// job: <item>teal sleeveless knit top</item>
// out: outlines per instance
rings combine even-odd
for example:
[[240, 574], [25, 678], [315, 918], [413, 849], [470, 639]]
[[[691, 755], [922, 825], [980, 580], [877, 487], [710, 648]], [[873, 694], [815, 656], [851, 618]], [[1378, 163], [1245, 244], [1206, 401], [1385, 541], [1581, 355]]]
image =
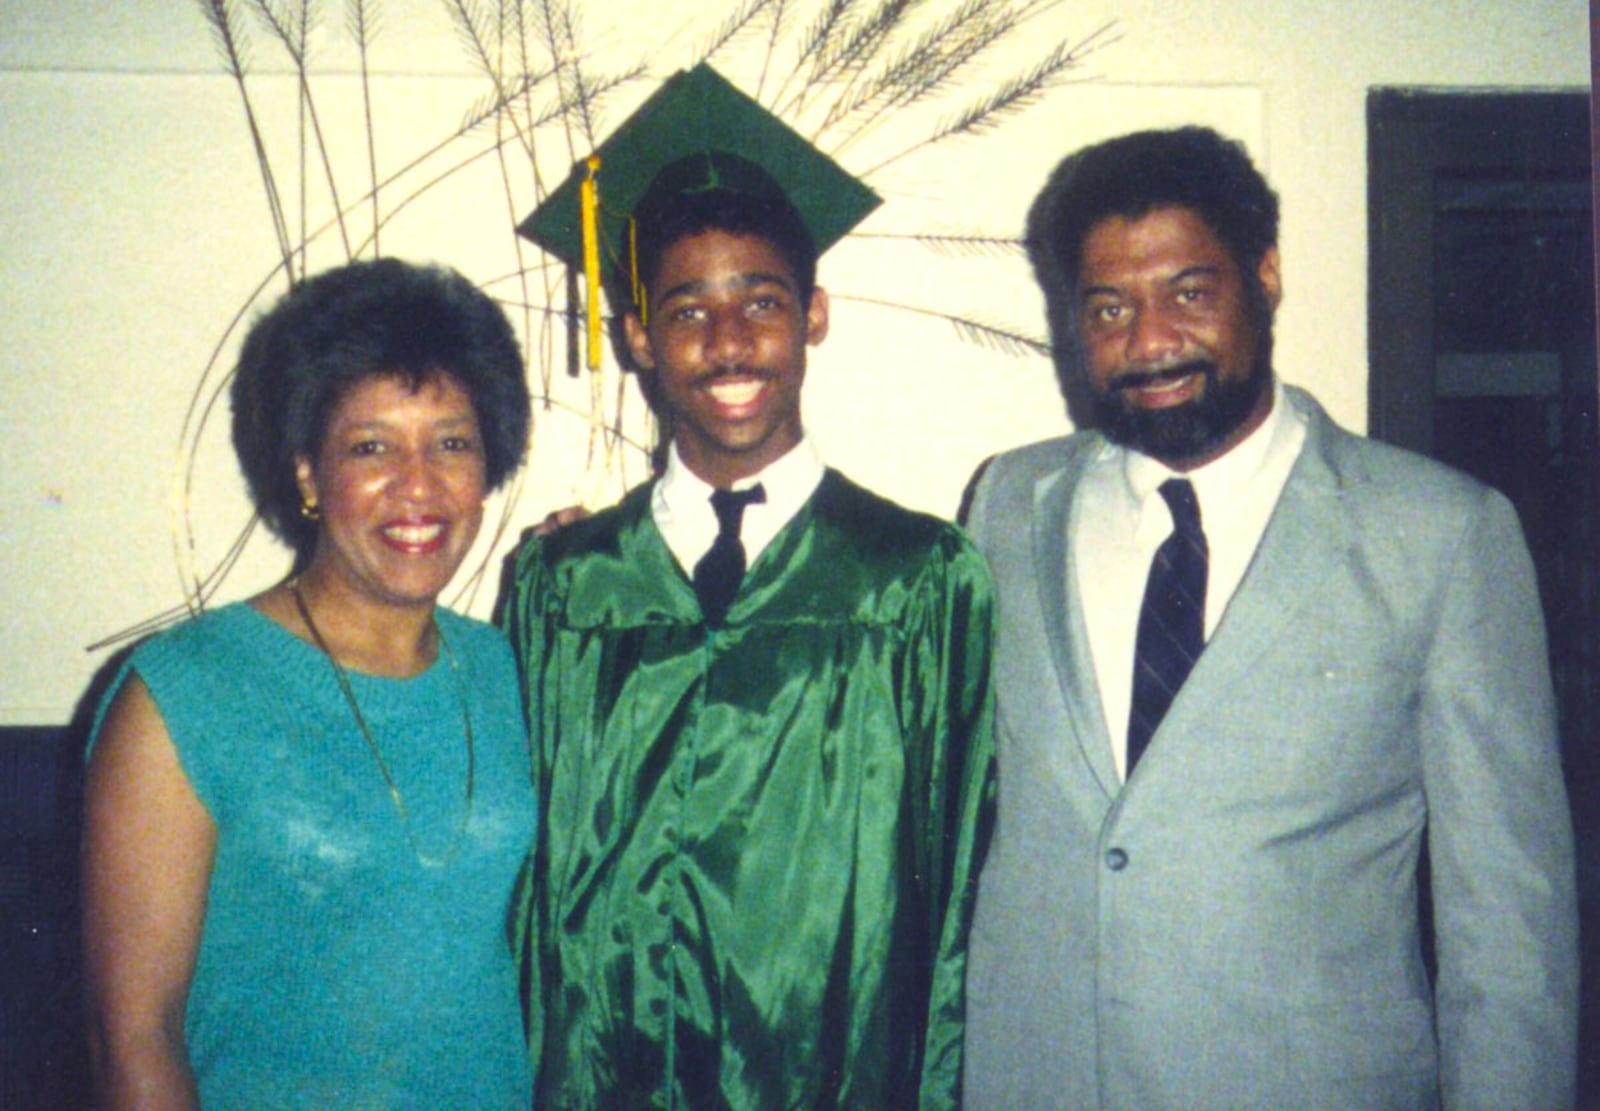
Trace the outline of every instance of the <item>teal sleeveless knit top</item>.
[[[242, 602], [209, 612], [144, 643], [128, 661], [153, 696], [193, 789], [216, 823], [218, 842], [185, 1026], [189, 1052], [204, 1109], [528, 1108], [531, 1077], [506, 926], [510, 894], [533, 840], [536, 805], [513, 660], [501, 633], [441, 608], [436, 619], [460, 672], [443, 649], [434, 665], [414, 679], [387, 679], [349, 672], [355, 698], [405, 808], [402, 816], [326, 656]], [[467, 808], [467, 718], [473, 739], [472, 798]]]

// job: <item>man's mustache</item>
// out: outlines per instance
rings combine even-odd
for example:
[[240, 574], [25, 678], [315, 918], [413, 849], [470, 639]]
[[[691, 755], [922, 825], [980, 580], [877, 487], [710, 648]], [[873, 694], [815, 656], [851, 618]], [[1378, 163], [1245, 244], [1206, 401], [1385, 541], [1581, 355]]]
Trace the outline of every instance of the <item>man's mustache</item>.
[[1198, 374], [1214, 380], [1218, 372], [1217, 364], [1210, 359], [1196, 358], [1168, 367], [1127, 371], [1113, 380], [1109, 385], [1111, 391], [1120, 391], [1140, 389]]
[[694, 379], [696, 386], [704, 386], [727, 378], [745, 378], [770, 379], [775, 376], [766, 369], [744, 365], [714, 367]]

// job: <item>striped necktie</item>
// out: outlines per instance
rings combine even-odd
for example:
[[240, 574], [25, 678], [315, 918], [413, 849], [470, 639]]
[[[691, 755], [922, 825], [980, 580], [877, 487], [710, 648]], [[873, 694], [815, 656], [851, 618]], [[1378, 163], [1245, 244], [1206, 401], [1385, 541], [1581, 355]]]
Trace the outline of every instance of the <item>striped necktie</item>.
[[1149, 574], [1137, 630], [1131, 712], [1128, 732], [1126, 768], [1129, 776], [1204, 647], [1204, 621], [1209, 552], [1192, 485], [1186, 479], [1169, 479], [1158, 488], [1174, 520], [1174, 530], [1156, 551]]

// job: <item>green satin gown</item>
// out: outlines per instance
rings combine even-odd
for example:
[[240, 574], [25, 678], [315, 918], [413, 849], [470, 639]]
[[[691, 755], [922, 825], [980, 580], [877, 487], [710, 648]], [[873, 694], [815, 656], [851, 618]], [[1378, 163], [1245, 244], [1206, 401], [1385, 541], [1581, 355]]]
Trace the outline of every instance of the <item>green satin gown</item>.
[[520, 910], [540, 1107], [953, 1107], [959, 1098], [966, 942], [980, 853], [988, 838], [994, 795], [989, 674], [993, 592], [983, 560], [952, 525], [896, 507], [829, 470], [814, 495], [750, 568], [723, 628], [707, 629], [690, 585], [650, 519], [650, 487], [635, 489], [620, 506], [522, 549], [502, 617], [521, 663], [544, 823]]

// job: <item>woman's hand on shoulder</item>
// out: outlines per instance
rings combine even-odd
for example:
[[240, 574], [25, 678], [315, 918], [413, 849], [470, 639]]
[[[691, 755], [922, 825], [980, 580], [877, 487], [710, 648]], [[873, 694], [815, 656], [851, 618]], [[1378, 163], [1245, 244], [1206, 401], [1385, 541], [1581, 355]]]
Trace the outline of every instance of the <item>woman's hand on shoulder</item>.
[[590, 516], [590, 512], [581, 505], [571, 505], [548, 513], [541, 521], [528, 530], [529, 535], [537, 537], [546, 536]]

